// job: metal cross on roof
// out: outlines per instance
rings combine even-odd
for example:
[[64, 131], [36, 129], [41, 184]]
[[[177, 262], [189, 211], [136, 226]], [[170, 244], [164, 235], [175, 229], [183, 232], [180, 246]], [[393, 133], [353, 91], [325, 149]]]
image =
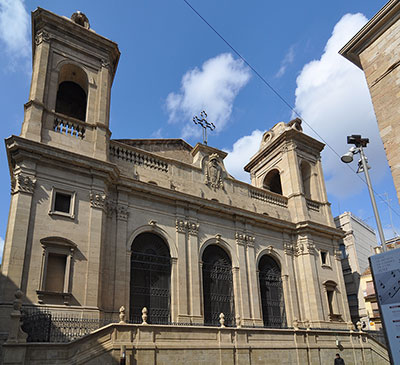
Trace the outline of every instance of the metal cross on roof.
[[199, 116], [195, 116], [193, 117], [193, 121], [196, 125], [200, 125], [203, 129], [203, 144], [207, 145], [207, 128], [209, 128], [212, 132], [215, 128], [215, 126], [212, 122], [208, 122], [206, 119], [207, 117], [207, 113], [203, 110], [200, 114], [200, 118], [197, 117]]

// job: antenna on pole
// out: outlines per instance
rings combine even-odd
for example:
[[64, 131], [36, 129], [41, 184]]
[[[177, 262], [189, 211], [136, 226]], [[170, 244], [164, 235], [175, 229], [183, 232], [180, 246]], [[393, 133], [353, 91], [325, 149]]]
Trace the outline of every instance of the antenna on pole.
[[196, 125], [200, 125], [203, 129], [203, 144], [207, 145], [207, 128], [209, 128], [211, 132], [212, 131], [215, 129], [215, 125], [211, 122], [209, 122], [206, 120], [207, 116], [207, 113], [203, 110], [200, 114], [200, 119], [197, 115], [193, 117], [193, 121]]

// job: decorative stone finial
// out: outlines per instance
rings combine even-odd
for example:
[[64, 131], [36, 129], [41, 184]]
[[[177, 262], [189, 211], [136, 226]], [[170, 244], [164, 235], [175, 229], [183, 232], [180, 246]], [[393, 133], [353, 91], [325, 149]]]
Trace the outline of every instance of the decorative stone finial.
[[294, 330], [299, 330], [299, 321], [296, 319], [295, 318], [292, 322], [292, 327], [293, 325]]
[[362, 332], [362, 324], [359, 320], [356, 324], [356, 326], [359, 332]]
[[239, 314], [237, 315], [236, 316], [236, 324], [237, 328], [241, 328], [242, 327], [241, 322], [241, 318]]
[[119, 317], [120, 321], [119, 324], [125, 324], [126, 322], [126, 315], [125, 313], [126, 311], [124, 306], [121, 306], [119, 310]]
[[354, 332], [354, 324], [350, 321], [348, 322], [347, 323], [347, 327], [350, 332]]
[[224, 322], [225, 324], [225, 317], [223, 313], [220, 313], [219, 318], [219, 320], [221, 328], [224, 328], [225, 327]]
[[145, 306], [142, 310], [142, 325], [146, 325], [148, 324], [147, 322], [148, 314], [147, 316], [148, 311], [146, 307]]
[[21, 329], [21, 319], [22, 315], [21, 311], [22, 305], [22, 299], [21, 299], [23, 295], [22, 291], [18, 289], [14, 295], [16, 299], [14, 300], [13, 305], [13, 310], [10, 314], [11, 320], [9, 335], [6, 343], [26, 343], [27, 334]]
[[88, 19], [86, 15], [83, 13], [79, 11], [76, 11], [76, 12], [72, 14], [71, 19], [73, 22], [87, 29], [90, 29], [90, 24]]

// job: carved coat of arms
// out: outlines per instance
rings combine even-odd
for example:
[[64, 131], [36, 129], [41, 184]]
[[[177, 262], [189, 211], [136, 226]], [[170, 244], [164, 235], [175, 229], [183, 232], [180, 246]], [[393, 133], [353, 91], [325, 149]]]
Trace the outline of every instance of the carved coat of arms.
[[222, 169], [220, 160], [218, 155], [216, 154], [212, 154], [211, 156], [210, 154], [205, 170], [205, 184], [213, 188], [223, 188], [223, 182], [222, 175], [223, 171]]

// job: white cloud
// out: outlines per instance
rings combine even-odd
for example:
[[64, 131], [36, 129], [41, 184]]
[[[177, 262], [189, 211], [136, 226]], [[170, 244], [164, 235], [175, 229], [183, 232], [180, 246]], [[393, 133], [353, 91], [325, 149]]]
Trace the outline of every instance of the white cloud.
[[228, 173], [235, 177], [237, 179], [249, 183], [250, 179], [249, 173], [245, 172], [243, 168], [249, 162], [251, 157], [256, 154], [259, 149], [261, 141], [262, 136], [264, 132], [259, 130], [254, 130], [251, 135], [246, 136], [242, 137], [233, 144], [232, 150], [225, 150], [228, 152], [228, 156], [225, 158], [224, 163]]
[[4, 246], [4, 240], [1, 236], [0, 239], [0, 266], [2, 262], [2, 261]]
[[182, 123], [182, 137], [197, 136], [201, 133], [201, 129], [192, 123], [192, 119], [194, 115], [198, 115], [204, 109], [208, 115], [208, 121], [213, 122], [216, 126], [216, 133], [222, 131], [226, 125], [232, 112], [233, 104], [235, 98], [241, 89], [246, 85], [250, 78], [250, 71], [241, 60], [235, 60], [231, 54], [225, 53], [217, 56], [208, 60], [202, 65], [201, 69], [195, 68], [186, 72], [181, 81], [181, 90], [177, 93], [170, 93], [167, 98], [166, 103], [167, 110], [169, 114], [169, 123]]
[[19, 57], [28, 57], [30, 54], [29, 27], [30, 21], [29, 16], [25, 8], [23, 0], [0, 0], [0, 39], [4, 44], [11, 63], [14, 63]]
[[[386, 165], [386, 159], [379, 133], [368, 89], [363, 72], [350, 62], [337, 53], [368, 20], [361, 14], [346, 14], [335, 26], [331, 37], [326, 44], [324, 52], [320, 59], [312, 61], [305, 65], [297, 79], [296, 99], [295, 106], [297, 112], [340, 154], [346, 153], [349, 147], [346, 141], [346, 135], [359, 134], [370, 139], [366, 152], [373, 170], [369, 171], [374, 177], [382, 176]], [[328, 192], [339, 197], [346, 197], [359, 191], [363, 184], [340, 160], [330, 149], [326, 146], [323, 155], [323, 164]], [[302, 124], [306, 133], [313, 135], [308, 125]], [[357, 160], [351, 165], [356, 169]]]
[[294, 61], [294, 46], [291, 46], [287, 52], [284, 58], [281, 63], [281, 67], [280, 68], [276, 74], [275, 77], [278, 78], [284, 75], [288, 66]]

